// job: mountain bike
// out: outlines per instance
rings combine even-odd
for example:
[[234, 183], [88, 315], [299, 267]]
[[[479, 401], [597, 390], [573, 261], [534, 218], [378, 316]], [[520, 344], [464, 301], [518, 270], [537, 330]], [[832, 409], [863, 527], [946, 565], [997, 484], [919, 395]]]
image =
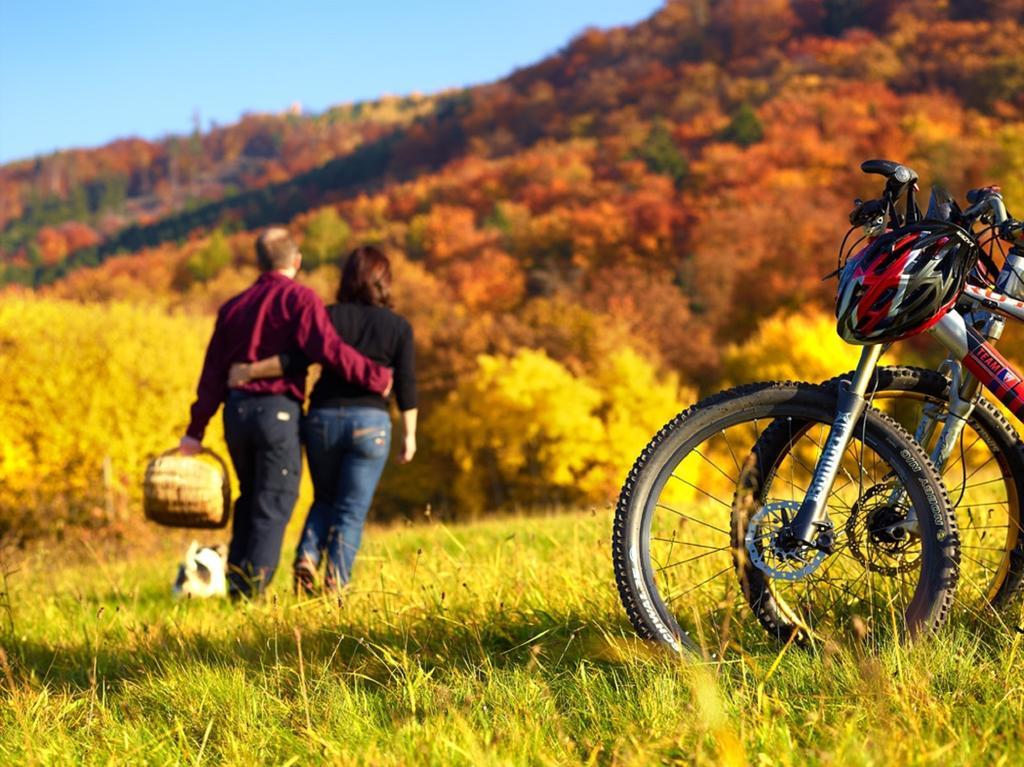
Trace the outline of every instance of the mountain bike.
[[[676, 417], [646, 447], [627, 478], [617, 506], [613, 552], [620, 594], [632, 622], [642, 636], [658, 638], [673, 646], [718, 656], [735, 645], [748, 646], [758, 638], [737, 617], [750, 606], [773, 638], [806, 641], [850, 634], [863, 638], [891, 633], [912, 636], [941, 624], [950, 612], [961, 551], [947, 495], [922, 447], [939, 435], [930, 452], [949, 477], [959, 464], [977, 473], [989, 465], [973, 456], [978, 443], [990, 448], [999, 479], [985, 482], [1002, 498], [984, 498], [975, 514], [966, 469], [957, 496], [972, 535], [986, 542], [1003, 537], [984, 596], [986, 605], [1009, 600], [1019, 583], [1020, 562], [1008, 553], [1019, 545], [1019, 503], [1024, 455], [1015, 434], [992, 406], [974, 399], [969, 380], [952, 364], [944, 374], [906, 368], [876, 368], [882, 345], [869, 344], [853, 374], [820, 387], [774, 383], [742, 387], [705, 400]], [[886, 188], [880, 200], [857, 204], [850, 223], [866, 225], [870, 237], [920, 219], [914, 198], [917, 174], [895, 163], [869, 160], [862, 169], [886, 176]], [[866, 394], [874, 404], [890, 398], [900, 412], [908, 401], [918, 403], [915, 441], [889, 419], [867, 407]], [[995, 191], [987, 190], [962, 217], [989, 215], [1005, 238], [1014, 231]], [[999, 321], [979, 316], [970, 319], [992, 338], [998, 338]], [[796, 411], [812, 401], [832, 414], [802, 418]], [[906, 214], [897, 213], [896, 201], [906, 193]], [[959, 463], [949, 460], [959, 439]], [[969, 428], [973, 440], [968, 448], [962, 441]]]
[[[870, 387], [872, 405], [886, 410], [914, 432], [916, 440], [929, 451], [931, 460], [943, 476], [956, 506], [961, 556], [958, 604], [973, 621], [1006, 627], [1001, 610], [1015, 608], [1024, 576], [1024, 536], [1021, 518], [1021, 500], [1024, 489], [1023, 445], [1013, 428], [993, 405], [978, 396], [982, 381], [973, 371], [980, 363], [953, 352], [936, 372], [910, 368], [880, 369]], [[991, 378], [993, 374], [1012, 381], [1013, 372], [997, 369], [989, 349], [1003, 335], [1004, 316], [992, 308], [1002, 303], [1011, 317], [1015, 302], [1006, 296], [1024, 296], [1022, 225], [1008, 214], [997, 187], [969, 191], [970, 208], [962, 212], [946, 191], [934, 188], [926, 219], [933, 222], [950, 222], [968, 230], [980, 221], [987, 226], [979, 235], [988, 235], [989, 252], [979, 249], [979, 261], [957, 299], [958, 314], [973, 328], [977, 357], [988, 362], [989, 387], [996, 385], [1000, 397], [1008, 396], [1006, 387]], [[861, 554], [874, 551], [891, 554], [898, 550], [915, 524], [913, 511], [904, 516], [899, 511], [899, 494], [878, 491], [858, 509], [859, 515], [846, 529], [853, 548]], [[882, 226], [875, 211], [862, 216], [862, 209], [878, 211], [882, 201], [858, 204], [850, 223], [864, 224], [869, 235]], [[757, 468], [764, 472], [782, 446], [769, 435], [753, 451], [770, 463]], [[1004, 242], [1011, 246], [1000, 268], [996, 267], [993, 250]], [[932, 334], [941, 334], [957, 315], [939, 317]], [[921, 218], [910, 203], [903, 223]], [[888, 566], [875, 560], [867, 566], [881, 568]], [[750, 604], [756, 607], [761, 597], [754, 594]]]

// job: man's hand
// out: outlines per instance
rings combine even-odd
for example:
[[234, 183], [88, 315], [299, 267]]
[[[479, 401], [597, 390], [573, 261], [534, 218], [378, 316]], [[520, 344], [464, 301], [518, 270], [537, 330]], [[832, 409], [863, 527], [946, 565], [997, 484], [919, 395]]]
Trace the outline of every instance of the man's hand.
[[252, 379], [250, 363], [235, 363], [230, 366], [228, 377], [228, 388], [237, 388], [249, 383]]
[[398, 463], [403, 464], [407, 464], [411, 462], [417, 450], [416, 436], [406, 436], [403, 441], [403, 446], [398, 458]]
[[202, 443], [198, 440], [187, 435], [182, 437], [179, 443], [179, 451], [182, 455], [189, 456], [196, 455], [202, 451]]
[[389, 396], [393, 388], [394, 382], [394, 371], [388, 367], [389, 377], [388, 382], [386, 387], [380, 395], [386, 399]]

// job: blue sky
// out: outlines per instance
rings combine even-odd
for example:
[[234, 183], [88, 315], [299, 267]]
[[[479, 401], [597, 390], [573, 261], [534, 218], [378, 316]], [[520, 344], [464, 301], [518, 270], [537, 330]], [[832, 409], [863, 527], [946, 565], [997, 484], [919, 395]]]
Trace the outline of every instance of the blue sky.
[[197, 111], [206, 130], [211, 120], [226, 125], [245, 112], [282, 111], [295, 101], [314, 113], [334, 104], [376, 97], [384, 93], [430, 92], [450, 87], [490, 81], [555, 51], [585, 27], [632, 23], [648, 16], [661, 4], [656, 0], [420, 0], [380, 0], [365, 2], [310, 0], [182, 0], [164, 3], [141, 0], [0, 0], [0, 163], [72, 146], [95, 146], [126, 135], [150, 138], [189, 131]]

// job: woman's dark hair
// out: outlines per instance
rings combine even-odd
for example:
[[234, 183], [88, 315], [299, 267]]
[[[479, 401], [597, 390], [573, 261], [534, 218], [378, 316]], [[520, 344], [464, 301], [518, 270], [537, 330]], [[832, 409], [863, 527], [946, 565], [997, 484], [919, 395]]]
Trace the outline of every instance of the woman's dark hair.
[[342, 303], [356, 303], [374, 306], [392, 307], [391, 289], [391, 269], [389, 260], [380, 250], [372, 246], [362, 246], [354, 250], [348, 257], [343, 267], [340, 285], [337, 294], [337, 302]]

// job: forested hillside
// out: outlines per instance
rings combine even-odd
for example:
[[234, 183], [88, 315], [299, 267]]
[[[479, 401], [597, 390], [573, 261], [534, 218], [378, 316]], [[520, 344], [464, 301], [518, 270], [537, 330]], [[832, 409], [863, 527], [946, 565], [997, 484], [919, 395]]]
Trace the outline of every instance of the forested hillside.
[[[423, 461], [385, 488], [384, 503], [434, 502], [475, 509], [506, 503], [598, 501], [609, 497], [644, 435], [701, 389], [758, 374], [736, 361], [736, 349], [767, 317], [827, 308], [834, 285], [821, 277], [832, 269], [852, 198], [877, 192], [879, 183], [856, 169], [868, 156], [900, 159], [957, 194], [983, 183], [1001, 183], [1011, 211], [1024, 211], [1024, 4], [1018, 0], [672, 0], [637, 26], [585, 31], [556, 54], [495, 83], [443, 94], [344, 107], [318, 116], [252, 116], [237, 125], [158, 142], [124, 141], [96, 150], [65, 152], [0, 168], [0, 282], [33, 287], [50, 298], [141, 303], [206, 314], [252, 279], [254, 230], [273, 222], [285, 222], [302, 241], [310, 282], [328, 298], [336, 287], [338, 255], [358, 243], [379, 242], [396, 261], [398, 307], [416, 327], [427, 418]], [[559, 445], [580, 432], [593, 435], [571, 456], [552, 452], [545, 466], [518, 465], [493, 447], [519, 439]], [[581, 412], [567, 420], [564, 389], [545, 380], [578, 383]], [[524, 436], [515, 418], [537, 420], [540, 432]], [[508, 423], [488, 422], [485, 412], [507, 413]], [[779, 321], [762, 333], [794, 332]], [[531, 390], [529, 408], [512, 393]]]
[[[132, 243], [129, 231], [161, 222], [168, 217], [280, 182], [351, 152], [363, 143], [375, 141], [433, 108], [434, 99], [414, 96], [337, 107], [315, 116], [303, 116], [299, 107], [282, 115], [247, 115], [238, 124], [202, 131], [198, 114], [192, 135], [171, 137], [157, 142], [126, 138], [95, 150], [70, 150], [0, 166], [0, 280], [32, 284], [52, 280], [69, 267], [94, 264], [114, 244]], [[165, 237], [188, 233], [160, 228]]]

